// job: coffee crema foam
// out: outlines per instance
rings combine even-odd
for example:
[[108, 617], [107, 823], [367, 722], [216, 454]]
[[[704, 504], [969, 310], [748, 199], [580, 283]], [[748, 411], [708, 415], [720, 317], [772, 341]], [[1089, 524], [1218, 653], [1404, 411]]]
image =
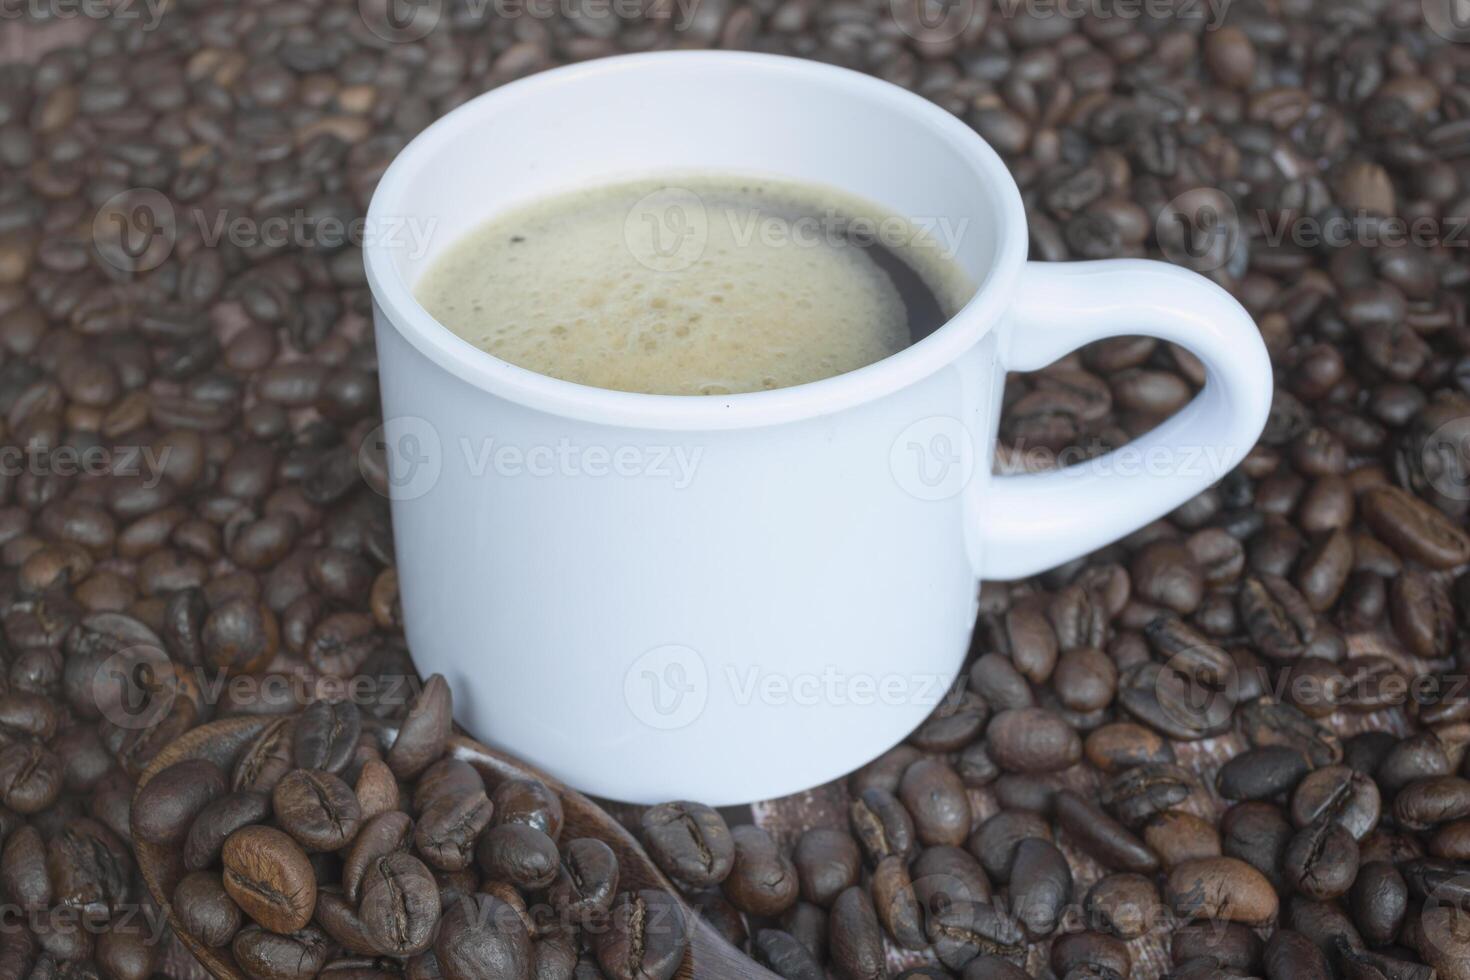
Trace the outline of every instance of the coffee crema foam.
[[[909, 266], [904, 278], [930, 294], [925, 300], [944, 321], [973, 295], [974, 287], [935, 239], [907, 220], [836, 189], [793, 182], [716, 174], [614, 184], [552, 196], [498, 215], [450, 245], [431, 265], [416, 287], [417, 299], [441, 324], [472, 344], [518, 366], [561, 379], [606, 389], [660, 394], [714, 395], [784, 388], [841, 374], [884, 359], [913, 342], [912, 301], [873, 256], [880, 250]], [[853, 244], [863, 228], [879, 246]]]

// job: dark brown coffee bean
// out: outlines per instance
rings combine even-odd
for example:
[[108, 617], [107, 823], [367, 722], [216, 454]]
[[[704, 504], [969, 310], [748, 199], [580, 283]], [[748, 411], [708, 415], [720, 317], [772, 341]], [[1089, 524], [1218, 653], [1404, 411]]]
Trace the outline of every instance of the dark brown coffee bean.
[[313, 851], [336, 851], [352, 843], [361, 825], [361, 807], [351, 789], [337, 775], [317, 770], [296, 769], [282, 777], [273, 790], [272, 797], [274, 815], [284, 829], [304, 847]]
[[1050, 841], [1037, 838], [1027, 838], [1017, 845], [1010, 872], [1010, 894], [1014, 912], [1028, 936], [1038, 940], [1051, 934], [1071, 897], [1073, 883], [1070, 869], [1064, 856]]
[[281, 935], [250, 924], [235, 935], [231, 948], [236, 961], [248, 975], [273, 980], [306, 980], [317, 975], [325, 964], [329, 953], [329, 946], [326, 935], [311, 925], [289, 935]]
[[1295, 707], [1272, 699], [1263, 697], [1243, 704], [1240, 713], [1241, 729], [1253, 746], [1281, 745], [1294, 748], [1306, 755], [1313, 765], [1318, 767], [1332, 765], [1342, 760], [1342, 747], [1336, 735], [1313, 721]]
[[756, 933], [752, 951], [756, 960], [785, 980], [823, 980], [824, 973], [818, 961], [806, 947], [788, 933], [777, 929], [763, 929]]
[[64, 769], [61, 760], [46, 748], [35, 744], [21, 742], [0, 749], [0, 803], [19, 814], [28, 815], [39, 813], [52, 805], [61, 794], [64, 780]]
[[521, 917], [511, 905], [489, 894], [476, 893], [446, 905], [432, 949], [436, 964], [444, 980], [520, 980], [531, 975], [532, 945]]
[[844, 832], [823, 828], [815, 828], [806, 831], [798, 840], [793, 853], [793, 861], [798, 873], [801, 895], [805, 900], [823, 908], [829, 908], [840, 892], [857, 882], [861, 868], [861, 853], [854, 839]]
[[1384, 861], [1375, 861], [1362, 864], [1352, 885], [1349, 903], [1355, 923], [1367, 941], [1375, 945], [1384, 945], [1391, 942], [1398, 933], [1408, 909], [1408, 886], [1403, 877], [1393, 865]]
[[1470, 781], [1456, 776], [1435, 776], [1413, 781], [1401, 788], [1394, 798], [1393, 809], [1395, 820], [1405, 829], [1422, 831], [1439, 824], [1470, 816]]
[[296, 766], [301, 769], [314, 769], [339, 774], [346, 767], [357, 744], [361, 728], [360, 714], [356, 705], [345, 701], [334, 702], [318, 701], [309, 706], [296, 720], [293, 735], [293, 756]]
[[918, 841], [926, 845], [943, 845], [958, 846], [964, 843], [970, 833], [972, 816], [967, 792], [957, 774], [942, 759], [922, 758], [911, 765], [904, 773], [898, 792], [903, 805], [912, 817]]
[[1015, 667], [1009, 658], [1001, 654], [989, 653], [978, 658], [970, 669], [969, 682], [972, 689], [997, 711], [1029, 707], [1034, 704], [1034, 696], [1027, 680]]
[[1195, 784], [1187, 772], [1171, 764], [1145, 764], [1123, 771], [1104, 783], [1099, 792], [1099, 802], [1126, 827], [1138, 827], [1156, 814], [1179, 804], [1188, 798]]
[[1208, 958], [1226, 970], [1249, 975], [1259, 970], [1263, 947], [1262, 941], [1250, 928], [1234, 922], [1196, 922], [1179, 925], [1170, 931], [1170, 959], [1177, 966], [1202, 958]]
[[269, 817], [271, 810], [270, 798], [265, 794], [251, 791], [240, 791], [223, 795], [200, 810], [189, 827], [183, 850], [185, 867], [194, 871], [209, 868], [217, 862], [226, 839], [237, 830], [248, 825], [263, 822]]
[[861, 980], [877, 980], [886, 974], [882, 935], [872, 900], [864, 889], [855, 886], [843, 890], [834, 902], [830, 916], [830, 953], [833, 963], [843, 976]]
[[875, 864], [891, 854], [908, 860], [916, 849], [916, 833], [913, 821], [908, 812], [893, 793], [875, 786], [864, 791], [849, 806], [849, 820], [853, 835], [862, 847], [870, 863]]
[[1108, 875], [1098, 880], [1089, 890], [1083, 903], [1089, 925], [1128, 940], [1145, 934], [1163, 921], [1164, 911], [1157, 889], [1149, 877], [1133, 873], [1119, 873]]
[[1359, 860], [1357, 842], [1349, 832], [1339, 824], [1331, 821], [1319, 821], [1296, 832], [1283, 854], [1283, 865], [1286, 878], [1294, 888], [1312, 898], [1324, 901], [1334, 899], [1346, 893], [1357, 873]]
[[218, 873], [205, 871], [195, 871], [184, 877], [175, 890], [173, 896], [173, 907], [185, 932], [209, 947], [218, 948], [228, 945], [242, 925], [243, 917], [240, 909], [226, 892]]
[[541, 831], [523, 824], [505, 824], [491, 828], [480, 837], [476, 851], [479, 867], [489, 878], [506, 881], [524, 890], [537, 890], [547, 887], [555, 880], [559, 867], [559, 856], [555, 843]]
[[670, 980], [682, 961], [688, 944], [687, 925], [679, 905], [667, 892], [650, 890], [620, 894], [611, 912], [607, 929], [592, 936], [598, 962], [610, 980]]
[[1171, 745], [1152, 730], [1131, 722], [1116, 722], [1099, 727], [1088, 734], [1082, 747], [1088, 763], [1105, 772], [1109, 773], [1148, 763], [1169, 763], [1175, 759]]
[[250, 826], [237, 831], [226, 840], [222, 852], [224, 886], [230, 897], [255, 921], [272, 932], [289, 934], [304, 928], [309, 921], [315, 906], [317, 887], [316, 878], [306, 854], [294, 840], [281, 831], [265, 826]]
[[991, 756], [1002, 769], [1024, 773], [1045, 772], [1068, 768], [1081, 758], [1081, 742], [1077, 732], [1056, 714], [1040, 708], [1016, 708], [998, 712], [992, 719], [987, 730], [987, 740]]
[[202, 758], [176, 763], [157, 773], [139, 792], [133, 806], [131, 825], [134, 835], [141, 841], [167, 847], [175, 847], [183, 843], [198, 815], [210, 804], [225, 794], [226, 788], [224, 775], [214, 763]]
[[1057, 823], [1091, 856], [1110, 869], [1146, 873], [1154, 872], [1159, 867], [1158, 857], [1137, 837], [1089, 801], [1069, 790], [1062, 790], [1056, 795], [1054, 806]]
[[408, 779], [417, 775], [443, 755], [452, 727], [452, 697], [447, 683], [441, 675], [435, 674], [429, 678], [410, 704], [408, 713], [386, 758], [388, 765], [399, 779]]
[[1296, 787], [1291, 800], [1291, 818], [1296, 827], [1303, 828], [1322, 820], [1330, 820], [1341, 825], [1356, 839], [1361, 839], [1378, 824], [1381, 807], [1380, 791], [1372, 779], [1343, 765], [1325, 767], [1308, 774]]
[[1317, 628], [1316, 620], [1307, 601], [1284, 579], [1274, 574], [1249, 576], [1243, 581], [1238, 600], [1239, 614], [1253, 642], [1262, 654], [1274, 660], [1291, 660], [1303, 655]]
[[1435, 509], [1403, 490], [1395, 487], [1376, 487], [1363, 494], [1361, 502], [1363, 516], [1376, 535], [1401, 555], [1436, 569], [1452, 567], [1470, 561], [1470, 538]]
[[927, 932], [935, 953], [943, 964], [953, 969], [961, 968], [980, 955], [1014, 958], [1024, 949], [1025, 936], [1019, 924], [1002, 910], [987, 902], [956, 902], [930, 916], [927, 921]]
[[1428, 659], [1445, 656], [1449, 651], [1456, 627], [1454, 608], [1444, 587], [1429, 576], [1414, 569], [1405, 569], [1390, 586], [1389, 608], [1395, 632], [1409, 650], [1417, 656]]
[[890, 855], [877, 863], [870, 884], [873, 904], [878, 918], [886, 931], [902, 947], [916, 950], [925, 948], [927, 941], [923, 927], [924, 915], [905, 860], [897, 855]]
[[433, 940], [440, 913], [440, 899], [438, 887], [428, 869], [416, 858], [404, 851], [396, 851], [377, 859], [369, 868], [361, 887], [361, 899], [358, 914], [380, 953], [398, 957], [410, 956], [428, 949]]
[[1282, 745], [1270, 745], [1245, 751], [1226, 762], [1217, 773], [1216, 787], [1221, 796], [1229, 800], [1267, 799], [1291, 790], [1311, 768], [1309, 760], [1297, 749]]
[[1267, 980], [1329, 980], [1333, 975], [1323, 951], [1307, 937], [1297, 932], [1282, 929], [1275, 932], [1265, 945], [1262, 960]]
[[1009, 880], [1016, 849], [1022, 840], [1033, 838], [1051, 840], [1051, 829], [1047, 820], [1038, 814], [1020, 810], [1003, 810], [984, 821], [967, 842], [968, 849], [980, 863], [986, 874], [997, 882], [1004, 883]]
[[1132, 969], [1132, 959], [1126, 943], [1110, 935], [1096, 932], [1071, 932], [1057, 937], [1052, 944], [1049, 959], [1053, 972], [1060, 977], [1073, 977], [1078, 980], [1082, 977], [1128, 977]]
[[559, 797], [542, 782], [532, 779], [510, 779], [497, 784], [491, 796], [494, 824], [520, 823], [539, 829], [554, 841], [559, 838], [564, 820], [563, 810]]
[[481, 789], [462, 794], [448, 793], [435, 796], [420, 815], [413, 834], [415, 847], [431, 865], [442, 870], [455, 871], [468, 867], [474, 858], [476, 842], [492, 819], [493, 806]]
[[362, 883], [378, 860], [397, 851], [407, 851], [414, 836], [414, 825], [408, 815], [398, 810], [378, 815], [365, 823], [344, 856], [340, 878], [345, 898], [354, 908], [359, 901]]
[[653, 807], [644, 812], [641, 822], [642, 838], [651, 856], [663, 871], [676, 881], [690, 888], [708, 887], [719, 884], [729, 874], [734, 858], [734, 846], [724, 819], [711, 807], [688, 801], [677, 801]]
[[[577, 838], [565, 843], [560, 852], [561, 865], [557, 877], [547, 895], [565, 922], [590, 922], [608, 911], [616, 895], [620, 871], [616, 855], [606, 843], [594, 838]], [[790, 867], [789, 879], [784, 886], [794, 900], [797, 886], [794, 866]], [[735, 870], [732, 875], [739, 872], [741, 866], [739, 837], [737, 837]], [[732, 878], [726, 878], [726, 894], [731, 893]], [[737, 830], [758, 830], [750, 824]], [[779, 890], [783, 885], [775, 885], [772, 890]]]

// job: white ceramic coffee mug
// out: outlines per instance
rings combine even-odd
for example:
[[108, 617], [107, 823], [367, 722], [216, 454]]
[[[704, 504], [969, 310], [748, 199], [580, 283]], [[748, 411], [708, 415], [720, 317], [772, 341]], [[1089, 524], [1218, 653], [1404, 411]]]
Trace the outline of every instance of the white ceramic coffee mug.
[[[1135, 260], [1063, 264], [1027, 263], [1027, 228], [1019, 191], [997, 155], [965, 124], [919, 97], [870, 77], [817, 63], [741, 53], [683, 52], [618, 57], [555, 70], [504, 86], [453, 111], [414, 140], [384, 174], [368, 213], [366, 268], [373, 295], [397, 558], [407, 635], [418, 667], [452, 681], [458, 719], [471, 732], [596, 795], [638, 803], [685, 797], [722, 805], [778, 796], [828, 781], [877, 756], [925, 720], [961, 667], [978, 610], [979, 580], [1023, 577], [1089, 552], [1165, 513], [1224, 475], [1253, 445], [1267, 417], [1272, 373], [1255, 325], [1233, 298], [1204, 278], [1165, 264]], [[682, 171], [750, 172], [834, 185], [937, 230], [955, 229], [955, 257], [980, 288], [941, 330], [880, 362], [837, 377], [776, 391], [685, 398], [600, 390], [541, 376], [488, 355], [443, 328], [416, 302], [411, 289], [428, 264], [463, 233], [509, 206], [580, 186]], [[1142, 439], [1108, 457], [1041, 475], [990, 475], [1005, 372], [1039, 368], [1092, 340], [1126, 334], [1150, 334], [1187, 347], [1204, 363], [1208, 382], [1190, 405]], [[691, 227], [682, 211], [668, 228], [683, 234]]]

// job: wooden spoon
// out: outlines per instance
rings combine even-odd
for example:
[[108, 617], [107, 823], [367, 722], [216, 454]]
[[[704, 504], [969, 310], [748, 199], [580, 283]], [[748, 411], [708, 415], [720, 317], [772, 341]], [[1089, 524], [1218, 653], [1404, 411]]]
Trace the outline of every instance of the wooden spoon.
[[[559, 795], [564, 811], [563, 839], [594, 837], [608, 844], [618, 856], [620, 871], [619, 889], [652, 888], [668, 890], [681, 903], [690, 926], [690, 946], [676, 977], [706, 980], [780, 980], [736, 949], [696, 915], [629, 832], [588, 798], [528, 765], [457, 733], [450, 738], [450, 754], [477, 767], [490, 790], [507, 779], [526, 778], [539, 779]], [[217, 980], [250, 980], [236, 964], [229, 948], [215, 949], [204, 945], [184, 930], [171, 905], [172, 890], [184, 874], [179, 850], [135, 841], [139, 868], [152, 895], [180, 940]], [[139, 777], [139, 790], [163, 769], [182, 760], [202, 758], [216, 762], [228, 775], [238, 756], [275, 718], [245, 716], [218, 720], [191, 730], [165, 747]], [[382, 734], [391, 740], [390, 729]]]

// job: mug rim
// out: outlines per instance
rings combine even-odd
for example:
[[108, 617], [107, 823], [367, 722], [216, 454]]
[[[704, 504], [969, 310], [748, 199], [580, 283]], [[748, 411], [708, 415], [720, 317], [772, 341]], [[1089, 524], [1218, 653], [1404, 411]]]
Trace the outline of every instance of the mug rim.
[[704, 65], [789, 74], [795, 83], [817, 80], [839, 84], [865, 98], [887, 104], [922, 122], [976, 170], [976, 179], [992, 182], [1000, 201], [995, 257], [969, 301], [930, 335], [874, 363], [838, 375], [778, 389], [722, 395], [675, 395], [618, 391], [571, 382], [517, 366], [471, 344], [440, 323], [417, 300], [382, 241], [368, 240], [363, 248], [366, 279], [376, 308], [402, 338], [443, 370], [486, 392], [549, 414], [612, 425], [673, 430], [748, 428], [829, 414], [876, 399], [913, 384], [952, 363], [982, 339], [1003, 315], [1026, 257], [1025, 213], [1018, 187], [998, 154], [979, 134], [943, 108], [899, 86], [853, 70], [793, 57], [760, 53], [699, 50], [648, 52], [601, 58], [543, 71], [500, 86], [460, 105], [420, 132], [398, 153], [377, 184], [365, 217], [369, 227], [394, 210], [421, 158], [449, 151], [457, 132], [503, 103], [535, 98], [540, 90], [610, 74], [681, 63], [697, 68]]

